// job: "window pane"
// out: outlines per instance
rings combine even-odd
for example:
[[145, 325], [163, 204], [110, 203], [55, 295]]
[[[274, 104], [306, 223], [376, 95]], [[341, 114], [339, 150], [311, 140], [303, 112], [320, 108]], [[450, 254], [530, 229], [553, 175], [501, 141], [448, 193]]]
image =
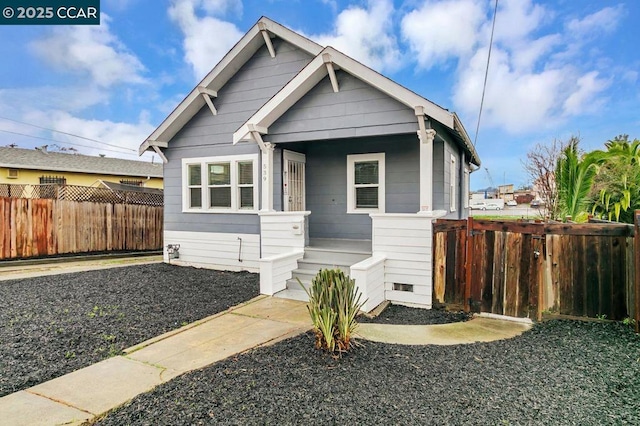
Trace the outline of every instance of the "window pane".
[[241, 187], [240, 190], [240, 208], [252, 208], [254, 207], [253, 198], [253, 187]]
[[250, 161], [246, 162], [238, 162], [238, 180], [240, 185], [247, 184], [253, 184], [253, 163]]
[[366, 162], [355, 162], [354, 166], [355, 172], [355, 184], [378, 184], [378, 161], [368, 161]]
[[202, 206], [202, 193], [200, 188], [190, 188], [190, 207], [193, 208], [201, 208]]
[[231, 208], [231, 187], [211, 187], [210, 190], [210, 207]]
[[189, 185], [201, 185], [201, 166], [199, 165], [189, 165]]
[[361, 188], [356, 188], [356, 208], [378, 208], [378, 187], [363, 187]]
[[215, 164], [209, 164], [209, 185], [230, 185], [230, 163], [217, 163]]

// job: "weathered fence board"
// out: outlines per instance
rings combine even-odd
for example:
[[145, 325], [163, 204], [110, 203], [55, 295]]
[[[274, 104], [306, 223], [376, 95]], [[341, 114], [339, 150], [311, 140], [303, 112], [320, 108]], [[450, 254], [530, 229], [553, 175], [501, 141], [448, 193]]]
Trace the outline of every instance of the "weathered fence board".
[[115, 204], [46, 199], [0, 198], [0, 259], [25, 258], [59, 254], [74, 253], [133, 250], [159, 250], [162, 246], [163, 207], [127, 204]]
[[629, 225], [605, 223], [575, 224], [554, 223], [548, 224], [480, 220], [471, 218], [467, 221], [453, 220], [437, 220], [434, 225], [434, 302], [455, 305], [462, 304], [465, 309], [521, 317], [540, 318], [543, 310], [564, 315], [593, 317], [600, 316], [620, 320], [630, 316], [637, 316], [636, 293], [640, 293], [634, 280], [640, 255], [637, 248], [639, 232]]

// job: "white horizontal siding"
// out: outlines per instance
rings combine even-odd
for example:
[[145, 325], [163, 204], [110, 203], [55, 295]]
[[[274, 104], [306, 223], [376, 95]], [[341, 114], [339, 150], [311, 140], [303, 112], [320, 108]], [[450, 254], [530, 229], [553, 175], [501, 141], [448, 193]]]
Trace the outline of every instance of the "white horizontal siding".
[[272, 295], [286, 288], [286, 281], [292, 277], [292, 271], [297, 268], [298, 262], [304, 255], [304, 250], [299, 250], [288, 253], [277, 255], [260, 259], [260, 290], [261, 294]]
[[[432, 217], [419, 214], [372, 214], [372, 253], [386, 256], [384, 273], [385, 291], [385, 298], [394, 302], [417, 305], [430, 308], [432, 303]], [[408, 292], [392, 290], [394, 283], [413, 285], [413, 292]]]
[[385, 277], [385, 256], [375, 255], [351, 266], [350, 271], [350, 276], [355, 280], [355, 284], [362, 297], [361, 302], [365, 302], [362, 309], [366, 312], [370, 312], [385, 300], [384, 275]]
[[262, 257], [269, 257], [290, 252], [294, 250], [304, 249], [306, 229], [305, 218], [310, 212], [271, 212], [260, 214], [261, 249]]
[[[251, 234], [236, 234], [201, 232], [173, 231], [166, 230], [164, 234], [164, 246], [171, 244], [180, 244], [179, 259], [171, 259], [171, 263], [219, 270], [259, 272], [260, 244], [259, 235]], [[169, 262], [168, 256], [165, 249], [164, 262]], [[241, 250], [239, 237], [242, 244]]]

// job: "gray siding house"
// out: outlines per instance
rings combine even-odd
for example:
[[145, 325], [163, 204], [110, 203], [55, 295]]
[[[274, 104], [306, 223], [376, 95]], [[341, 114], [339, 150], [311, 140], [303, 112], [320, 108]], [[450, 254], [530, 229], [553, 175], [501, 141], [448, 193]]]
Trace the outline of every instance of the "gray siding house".
[[365, 309], [370, 310], [385, 300], [424, 307], [431, 307], [432, 221], [437, 217], [464, 218], [468, 213], [469, 173], [481, 163], [458, 117], [334, 49], [321, 46], [263, 16], [141, 145], [140, 151], [153, 150], [163, 158], [165, 186], [165, 245], [180, 244], [179, 259], [171, 259], [172, 263], [227, 270], [259, 271], [261, 293], [283, 297], [306, 298], [295, 278], [307, 283], [321, 267], [340, 267], [350, 274], [367, 300]]

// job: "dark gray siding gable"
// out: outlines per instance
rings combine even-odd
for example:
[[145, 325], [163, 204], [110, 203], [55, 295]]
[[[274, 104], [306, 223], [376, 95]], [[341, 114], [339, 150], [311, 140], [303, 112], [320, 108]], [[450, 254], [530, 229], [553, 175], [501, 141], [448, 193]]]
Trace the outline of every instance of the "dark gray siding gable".
[[[255, 214], [182, 213], [182, 159], [189, 158], [260, 153], [256, 143], [242, 142], [236, 145], [232, 145], [232, 134], [253, 114], [274, 95], [312, 59], [311, 55], [279, 39], [273, 39], [277, 55], [272, 59], [264, 45], [253, 56], [218, 93], [218, 97], [213, 100], [218, 113], [215, 117], [206, 105], [169, 142], [169, 146], [165, 151], [168, 161], [164, 170], [165, 194], [165, 229], [172, 231], [191, 231], [241, 233], [259, 233], [259, 217]], [[259, 188], [258, 181], [255, 188]]]
[[338, 71], [339, 92], [334, 94], [329, 78], [326, 77], [304, 96], [274, 123], [270, 127], [265, 140], [277, 143], [287, 142], [334, 139], [407, 133], [418, 131], [417, 119], [413, 110], [346, 72]]

